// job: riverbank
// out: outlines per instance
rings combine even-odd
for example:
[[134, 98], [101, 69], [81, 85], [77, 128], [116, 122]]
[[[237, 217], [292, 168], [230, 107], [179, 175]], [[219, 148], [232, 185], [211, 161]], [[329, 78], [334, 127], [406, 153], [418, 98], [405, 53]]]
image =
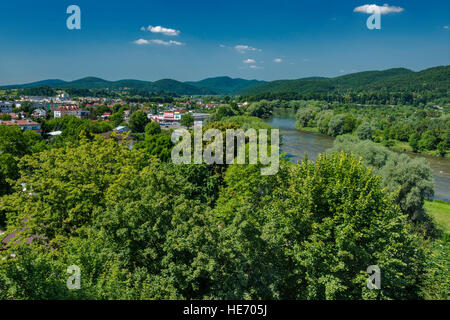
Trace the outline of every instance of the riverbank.
[[[309, 159], [314, 161], [317, 157], [319, 153], [323, 153], [328, 149], [332, 147], [335, 138], [321, 133], [314, 132], [314, 130], [308, 131], [302, 130], [298, 130], [295, 125], [296, 121], [294, 117], [286, 116], [275, 116], [270, 119], [266, 119], [266, 123], [269, 124], [275, 128], [279, 128], [282, 139], [281, 151], [289, 155], [289, 160], [293, 162], [300, 161], [306, 153]], [[434, 191], [435, 189], [434, 199], [446, 201], [450, 202], [450, 162], [448, 158], [438, 157], [425, 154], [416, 154], [409, 151], [404, 153], [413, 158], [425, 158], [429, 163], [433, 173], [434, 179]]]
[[[413, 150], [409, 143], [401, 141], [395, 140], [391, 140], [389, 141], [393, 143], [393, 145], [387, 146], [384, 145], [380, 142], [374, 142], [378, 144], [386, 147], [393, 151], [395, 151], [407, 153], [419, 156], [421, 155], [425, 155], [432, 156], [438, 158], [450, 159], [450, 152], [447, 152], [445, 156], [443, 157], [439, 155], [437, 150], [426, 151], [420, 152], [413, 152]], [[307, 132], [311, 132], [318, 133], [322, 134], [326, 136], [333, 137], [326, 134], [320, 133], [318, 128], [316, 127], [302, 127], [300, 128], [296, 126], [297, 130]]]

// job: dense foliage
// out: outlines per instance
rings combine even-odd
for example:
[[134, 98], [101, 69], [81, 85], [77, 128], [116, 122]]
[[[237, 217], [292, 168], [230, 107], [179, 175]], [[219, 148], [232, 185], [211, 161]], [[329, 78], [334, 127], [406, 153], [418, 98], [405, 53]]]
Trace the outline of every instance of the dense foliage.
[[[309, 100], [311, 101], [292, 101], [284, 107], [296, 110], [296, 126], [300, 128], [315, 129], [321, 133], [334, 136], [351, 133], [364, 140], [372, 140], [393, 148], [397, 143], [400, 150], [405, 151], [409, 149], [414, 152], [425, 152], [445, 156], [450, 147], [450, 117], [448, 113], [448, 108], [440, 110], [430, 105], [422, 108], [403, 106], [362, 106], [351, 104], [329, 104], [324, 101]], [[272, 102], [273, 105], [280, 105], [280, 102]]]
[[[33, 244], [11, 243], [5, 254], [15, 252], [15, 257], [0, 261], [0, 285], [2, 298], [24, 298], [164, 299], [175, 298], [276, 299], [280, 298], [325, 299], [418, 298], [420, 283], [416, 275], [424, 268], [422, 253], [416, 246], [415, 236], [409, 231], [403, 215], [390, 196], [383, 191], [380, 180], [351, 156], [340, 154], [320, 157], [316, 163], [305, 161], [299, 165], [283, 162], [278, 175], [261, 178], [258, 166], [231, 166], [225, 171], [222, 189], [216, 202], [205, 201], [199, 190], [207, 191], [208, 185], [196, 185], [191, 172], [190, 181], [182, 175], [178, 166], [147, 158], [141, 150], [122, 147], [113, 141], [98, 138], [91, 142], [84, 140], [77, 146], [69, 144], [63, 148], [46, 151], [34, 156], [24, 156], [19, 165], [21, 176], [16, 183], [14, 193], [3, 198], [2, 207], [7, 213], [9, 230], [18, 230], [25, 224], [26, 228], [17, 238], [41, 235]], [[367, 265], [378, 264], [384, 272], [384, 288], [379, 291], [370, 291], [365, 287]], [[65, 288], [67, 267], [74, 264], [82, 270], [82, 290], [69, 291]]]
[[348, 153], [352, 153], [358, 157], [361, 157], [366, 165], [372, 167], [374, 171], [383, 178], [383, 184], [392, 193], [399, 191], [397, 197], [397, 201], [404, 213], [409, 215], [414, 220], [423, 220], [426, 218], [423, 208], [424, 200], [432, 197], [434, 190], [434, 179], [429, 165], [425, 159], [421, 158], [413, 159], [404, 154], [399, 154], [389, 150], [370, 141], [366, 140], [360, 140], [356, 137], [350, 136], [340, 136], [335, 140], [333, 148], [328, 152], [337, 152], [344, 151]]
[[[299, 165], [281, 159], [278, 174], [270, 176], [261, 176], [259, 165], [175, 165], [170, 160], [173, 144], [170, 130], [162, 130], [158, 124], [149, 122], [144, 112], [138, 110], [132, 114], [129, 125], [141, 138], [132, 148], [123, 140], [105, 139], [97, 134], [112, 130], [112, 123], [67, 117], [43, 122], [44, 136], [51, 131], [62, 130], [63, 134], [45, 141], [37, 134], [14, 127], [0, 126], [1, 187], [0, 202], [0, 226], [6, 226], [6, 234], [17, 233], [0, 251], [0, 299], [422, 299], [448, 299], [449, 284], [445, 277], [448, 266], [448, 242], [430, 242], [436, 236], [423, 210], [423, 201], [432, 194], [433, 187], [430, 168], [422, 162], [398, 155], [372, 142], [354, 137], [338, 137], [334, 150], [312, 162], [305, 158]], [[272, 129], [263, 121], [250, 111], [271, 110], [273, 102], [263, 101], [244, 110], [233, 103], [217, 108], [203, 129]], [[360, 121], [350, 114], [338, 113], [343, 121], [337, 121], [333, 110], [323, 101], [291, 101], [290, 106], [298, 111], [298, 121], [309, 126], [318, 120], [320, 127], [347, 132]], [[378, 264], [382, 272], [382, 290], [368, 290], [366, 268]], [[77, 265], [81, 271], [81, 290], [69, 290], [66, 285], [68, 277], [67, 267]], [[375, 130], [366, 120], [356, 129], [355, 136], [368, 139]], [[117, 105], [112, 107], [115, 114], [123, 112], [123, 107]]]
[[418, 72], [413, 72], [404, 68], [391, 69], [383, 71], [369, 71], [351, 74], [333, 78], [309, 78], [294, 80], [277, 80], [246, 89], [238, 93], [246, 100], [257, 101], [262, 99], [303, 100], [314, 99], [325, 100], [329, 102], [372, 104], [408, 104], [415, 105], [440, 100], [444, 103], [449, 103], [450, 75], [450, 66], [443, 66], [428, 69]]

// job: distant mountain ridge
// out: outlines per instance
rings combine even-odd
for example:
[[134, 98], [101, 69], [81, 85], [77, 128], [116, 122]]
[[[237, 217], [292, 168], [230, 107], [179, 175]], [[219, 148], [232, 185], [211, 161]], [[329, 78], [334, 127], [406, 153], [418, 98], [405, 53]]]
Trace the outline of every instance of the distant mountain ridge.
[[276, 94], [295, 92], [304, 93], [329, 93], [333, 92], [337, 93], [351, 90], [360, 91], [364, 90], [371, 91], [394, 91], [417, 90], [429, 89], [432, 90], [450, 90], [450, 66], [439, 66], [416, 72], [403, 68], [397, 68], [380, 71], [368, 71], [349, 74], [333, 78], [306, 78], [294, 80], [279, 80], [270, 82], [242, 90], [237, 94], [244, 95], [254, 95], [271, 93]]
[[244, 89], [264, 83], [264, 81], [239, 79], [241, 78], [233, 79], [229, 77], [222, 77], [210, 78], [195, 82], [182, 82], [170, 79], [162, 79], [154, 82], [138, 80], [128, 79], [116, 81], [110, 81], [95, 77], [87, 77], [72, 81], [65, 81], [57, 79], [51, 79], [25, 84], [4, 86], [0, 88], [8, 89], [15, 88], [21, 89], [30, 88], [41, 86], [48, 86], [52, 88], [63, 89], [73, 88], [76, 89], [101, 89], [122, 90], [129, 89], [144, 90], [154, 92], [159, 92], [161, 91], [174, 93], [182, 95], [206, 95], [229, 94], [233, 94]]
[[234, 94], [250, 96], [269, 93], [274, 94], [295, 92], [300, 93], [344, 93], [350, 91], [376, 91], [441, 90], [450, 90], [450, 66], [439, 66], [416, 72], [403, 68], [396, 68], [380, 71], [367, 71], [349, 74], [332, 78], [318, 77], [301, 78], [296, 80], [279, 80], [267, 82], [258, 80], [234, 79], [226, 76], [211, 78], [195, 81], [182, 82], [170, 79], [164, 79], [152, 82], [139, 80], [127, 79], [116, 81], [110, 81], [94, 77], [87, 77], [72, 81], [65, 81], [57, 79], [50, 79], [26, 84], [2, 86], [0, 88], [5, 89], [17, 88], [21, 89], [42, 86], [48, 86], [55, 89], [100, 89], [121, 90], [132, 89], [159, 92], [175, 93], [181, 95], [205, 95]]
[[55, 79], [42, 81], [19, 85], [4, 86], [3, 88], [21, 88], [19, 89], [30, 88], [40, 86], [48, 86], [57, 89], [67, 89], [71, 88], [78, 89], [99, 89], [122, 90], [130, 89], [143, 90], [154, 92], [159, 92], [161, 91], [170, 92], [182, 95], [195, 95], [216, 94], [213, 90], [201, 88], [171, 79], [164, 79], [153, 82], [129, 79], [116, 81], [110, 81], [95, 77], [86, 77], [84, 78], [72, 81], [66, 81]]

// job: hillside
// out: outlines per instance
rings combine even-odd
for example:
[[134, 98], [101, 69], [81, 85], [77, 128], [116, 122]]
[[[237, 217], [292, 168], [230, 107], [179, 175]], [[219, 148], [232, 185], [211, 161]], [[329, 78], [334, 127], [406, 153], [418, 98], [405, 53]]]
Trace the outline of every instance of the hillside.
[[68, 82], [60, 80], [46, 80], [27, 84], [6, 86], [2, 88], [30, 88], [45, 85], [57, 89], [66, 89], [70, 88], [79, 89], [98, 89], [121, 90], [131, 89], [144, 90], [152, 92], [159, 92], [161, 91], [174, 93], [182, 95], [195, 95], [216, 94], [215, 91], [205, 88], [200, 88], [189, 84], [174, 80], [169, 79], [165, 79], [153, 82], [136, 80], [129, 80], [109, 81], [99, 78], [91, 77], [84, 78]]
[[280, 80], [270, 82], [240, 91], [239, 94], [244, 95], [255, 95], [265, 93], [286, 93], [290, 92], [309, 93], [335, 93], [345, 91], [403, 91], [414, 90], [418, 91], [425, 90], [449, 90], [450, 84], [450, 66], [442, 66], [424, 70], [419, 72], [414, 72], [410, 70], [402, 68], [398, 68], [381, 71], [369, 71], [350, 74], [333, 78], [328, 78], [316, 79], [312, 78], [293, 80]]
[[213, 90], [219, 94], [234, 94], [242, 90], [262, 84], [267, 82], [256, 80], [249, 80], [237, 78], [235, 79], [225, 76], [223, 77], [208, 78], [200, 81], [194, 82], [185, 82], [188, 84], [193, 85], [197, 87], [202, 88]]
[[433, 91], [440, 96], [445, 96], [450, 88], [450, 66], [440, 66], [416, 72], [403, 68], [397, 68], [380, 71], [368, 71], [349, 74], [333, 78], [313, 77], [290, 80], [279, 80], [268, 82], [256, 80], [235, 79], [228, 77], [216, 77], [194, 82], [182, 82], [170, 79], [164, 79], [153, 82], [129, 79], [114, 81], [109, 81], [94, 77], [88, 77], [68, 82], [57, 79], [45, 80], [26, 84], [14, 85], [0, 87], [0, 89], [23, 88], [30, 88], [42, 86], [48, 86], [55, 89], [98, 89], [121, 90], [133, 89], [154, 92], [160, 92], [175, 93], [181, 95], [200, 95], [237, 94], [247, 96], [254, 96], [264, 94], [283, 94], [288, 93], [313, 94], [359, 92], [414, 92]]

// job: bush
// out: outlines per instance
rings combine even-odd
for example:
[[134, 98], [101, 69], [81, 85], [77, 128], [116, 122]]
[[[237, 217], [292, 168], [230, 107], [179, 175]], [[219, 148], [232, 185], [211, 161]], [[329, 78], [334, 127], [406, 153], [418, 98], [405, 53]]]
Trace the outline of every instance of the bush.
[[355, 134], [360, 140], [373, 140], [372, 136], [373, 134], [373, 129], [371, 125], [367, 122], [364, 122], [356, 129]]
[[431, 169], [426, 160], [421, 158], [412, 159], [403, 154], [398, 154], [388, 149], [368, 140], [362, 141], [353, 136], [340, 136], [335, 140], [334, 145], [328, 152], [338, 152], [343, 151], [354, 154], [358, 157], [362, 157], [362, 161], [367, 165], [373, 167], [375, 173], [383, 176], [383, 183], [391, 193], [399, 190], [397, 202], [401, 207], [403, 212], [408, 215], [414, 220], [421, 220], [425, 214], [423, 208], [424, 200], [433, 196], [434, 192], [434, 181]]

